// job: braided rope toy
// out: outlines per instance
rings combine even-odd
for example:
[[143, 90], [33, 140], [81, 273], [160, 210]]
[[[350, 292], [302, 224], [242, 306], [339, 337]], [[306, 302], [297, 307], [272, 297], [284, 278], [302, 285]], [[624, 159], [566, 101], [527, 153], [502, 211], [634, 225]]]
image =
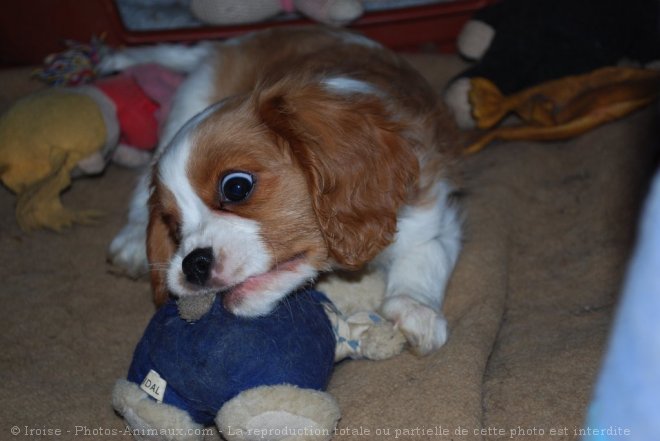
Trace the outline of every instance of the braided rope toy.
[[99, 37], [93, 36], [90, 43], [84, 43], [72, 40], [65, 40], [64, 44], [68, 48], [64, 51], [48, 55], [44, 60], [42, 67], [32, 72], [34, 77], [52, 86], [75, 86], [89, 83], [96, 79], [98, 75], [97, 67], [99, 63], [108, 51], [108, 47], [104, 43], [104, 36]]

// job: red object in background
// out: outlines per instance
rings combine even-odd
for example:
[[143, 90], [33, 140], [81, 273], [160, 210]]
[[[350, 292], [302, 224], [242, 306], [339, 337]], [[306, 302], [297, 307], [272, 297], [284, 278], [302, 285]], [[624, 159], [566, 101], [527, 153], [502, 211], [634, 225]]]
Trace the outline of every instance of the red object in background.
[[[72, 39], [84, 42], [89, 41], [93, 35], [105, 34], [107, 44], [112, 46], [144, 44], [171, 41], [193, 41], [203, 39], [222, 39], [242, 34], [246, 32], [273, 26], [312, 24], [311, 20], [270, 21], [247, 25], [224, 27], [206, 27], [159, 31], [130, 31], [123, 26], [114, 0], [31, 0], [4, 2], [0, 16], [0, 65], [38, 64], [50, 53], [63, 51], [63, 39]], [[498, 0], [457, 0], [452, 2], [367, 13], [348, 27], [362, 33], [395, 50], [416, 50], [423, 46], [433, 45], [443, 52], [453, 52], [456, 37], [463, 25], [475, 11]]]
[[142, 150], [152, 150], [156, 146], [158, 139], [158, 122], [156, 118], [156, 113], [159, 107], [138, 84], [135, 78], [129, 75], [116, 75], [96, 81], [95, 86], [99, 89], [111, 100], [115, 107], [120, 129], [120, 143]]

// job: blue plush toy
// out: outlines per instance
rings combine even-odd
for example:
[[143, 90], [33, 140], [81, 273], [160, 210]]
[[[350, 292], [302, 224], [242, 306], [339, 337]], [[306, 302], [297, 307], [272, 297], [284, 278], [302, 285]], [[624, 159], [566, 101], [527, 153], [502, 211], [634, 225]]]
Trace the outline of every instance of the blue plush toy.
[[252, 318], [237, 317], [224, 309], [220, 296], [211, 296], [194, 304], [171, 301], [156, 312], [136, 348], [127, 379], [118, 381], [113, 392], [113, 405], [129, 424], [136, 439], [161, 439], [165, 440], [201, 438], [202, 428], [215, 423], [226, 439], [300, 439], [309, 434], [318, 439], [329, 439], [340, 416], [339, 409], [333, 398], [325, 392], [335, 361], [346, 356], [383, 359], [401, 351], [404, 340], [391, 326], [372, 313], [359, 313], [347, 319], [340, 315], [324, 294], [307, 288], [288, 296], [267, 316]]

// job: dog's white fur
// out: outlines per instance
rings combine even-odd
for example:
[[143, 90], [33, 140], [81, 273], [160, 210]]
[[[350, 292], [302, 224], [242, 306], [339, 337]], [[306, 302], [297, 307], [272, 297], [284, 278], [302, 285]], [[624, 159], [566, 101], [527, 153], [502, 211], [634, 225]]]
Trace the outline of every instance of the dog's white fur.
[[[188, 252], [197, 247], [211, 247], [233, 253], [230, 262], [218, 276], [226, 279], [224, 283], [237, 284], [267, 271], [274, 263], [268, 258], [267, 245], [261, 239], [259, 222], [234, 216], [215, 217], [192, 189], [186, 174], [190, 152], [191, 132], [223, 105], [213, 103], [211, 97], [216, 96], [218, 70], [229, 67], [222, 66], [217, 47], [209, 44], [200, 44], [195, 46], [165, 45], [152, 48], [130, 48], [117, 53], [105, 60], [103, 67], [106, 71], [119, 70], [134, 64], [156, 61], [164, 66], [191, 73], [176, 95], [156, 156], [158, 164], [155, 169], [176, 200], [182, 215], [181, 244], [171, 261], [167, 275], [169, 289], [176, 295], [189, 295], [197, 293], [181, 282], [181, 262]], [[382, 310], [387, 317], [395, 321], [418, 351], [424, 354], [443, 345], [447, 337], [447, 323], [440, 311], [446, 286], [460, 249], [461, 231], [458, 210], [450, 201], [451, 184], [444, 179], [433, 184], [433, 203], [416, 206], [404, 206], [399, 212], [396, 239], [372, 262], [386, 272], [386, 294]], [[149, 177], [145, 177], [139, 181], [129, 211], [128, 222], [112, 242], [109, 252], [112, 262], [134, 275], [146, 272], [145, 233], [148, 222]], [[236, 314], [248, 316], [266, 314], [282, 296], [316, 277], [318, 270], [302, 263], [268, 278], [268, 289], [261, 295], [240, 303], [234, 310]], [[345, 75], [326, 78], [323, 82], [326, 88], [337, 94], [384, 94], [374, 84]], [[339, 33], [346, 44], [359, 44], [381, 50], [378, 44], [360, 36]], [[236, 47], [252, 37], [248, 36], [236, 41], [229, 41], [224, 45]]]

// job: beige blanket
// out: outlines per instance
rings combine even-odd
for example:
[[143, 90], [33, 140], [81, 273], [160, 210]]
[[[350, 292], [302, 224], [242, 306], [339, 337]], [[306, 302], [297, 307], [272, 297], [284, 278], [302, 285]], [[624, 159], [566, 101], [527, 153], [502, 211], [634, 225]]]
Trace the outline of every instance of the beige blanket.
[[[351, 361], [338, 364], [329, 391], [337, 397], [343, 413], [336, 440], [392, 439], [427, 440], [520, 439], [574, 439], [574, 429], [581, 425], [599, 367], [635, 229], [637, 212], [658, 142], [654, 127], [658, 121], [657, 113], [652, 108], [565, 143], [514, 143], [494, 145], [462, 163], [465, 225], [464, 247], [444, 306], [452, 331], [446, 347], [423, 359], [407, 353], [383, 362]], [[0, 348], [0, 439], [128, 439], [121, 419], [114, 414], [109, 401], [114, 380], [125, 375], [134, 347], [153, 312], [147, 282], [116, 277], [105, 261], [105, 247], [122, 224], [136, 172], [111, 166], [102, 177], [77, 180], [63, 200], [70, 207], [102, 209], [107, 214], [97, 226], [74, 228], [60, 235], [48, 232], [21, 233], [13, 218], [14, 195], [0, 188]], [[463, 66], [454, 57], [420, 56], [409, 57], [439, 90], [446, 80]], [[34, 88], [23, 70], [0, 72], [0, 105], [4, 107], [16, 96]], [[22, 436], [11, 438], [12, 429]]]

